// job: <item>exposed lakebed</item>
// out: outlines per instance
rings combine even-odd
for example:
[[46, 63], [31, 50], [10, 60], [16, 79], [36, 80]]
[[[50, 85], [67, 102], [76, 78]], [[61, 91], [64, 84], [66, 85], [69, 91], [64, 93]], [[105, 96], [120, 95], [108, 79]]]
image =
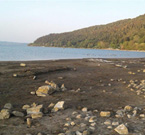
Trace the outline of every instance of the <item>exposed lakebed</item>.
[[[10, 62], [0, 62], [0, 134], [7, 135], [85, 135], [117, 135], [121, 134], [136, 135], [144, 135], [145, 131], [145, 91], [145, 82], [144, 78], [145, 72], [145, 59], [94, 59], [65, 60], [42, 61]], [[44, 88], [50, 88], [49, 90]]]

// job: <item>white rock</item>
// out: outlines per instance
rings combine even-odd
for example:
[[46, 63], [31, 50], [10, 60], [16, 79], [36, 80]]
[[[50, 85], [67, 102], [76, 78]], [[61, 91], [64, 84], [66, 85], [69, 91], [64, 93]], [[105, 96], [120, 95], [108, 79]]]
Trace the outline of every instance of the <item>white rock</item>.
[[70, 123], [72, 127], [73, 126], [75, 125], [75, 122], [72, 122]]
[[107, 120], [103, 123], [106, 125], [111, 125], [111, 120]]
[[81, 90], [79, 87], [76, 91], [76, 92], [80, 92]]
[[113, 127], [114, 126], [118, 126], [119, 124], [119, 122], [112, 122]]
[[76, 135], [83, 135], [81, 132], [77, 131], [76, 130]]
[[67, 89], [63, 83], [61, 86], [61, 90], [64, 91], [68, 90]]
[[94, 120], [93, 119], [89, 119], [90, 124], [91, 123], [94, 123]]
[[57, 84], [52, 81], [50, 82], [46, 80], [45, 83], [52, 87], [55, 91], [59, 91], [59, 88]]
[[42, 133], [38, 133], [37, 135], [42, 135]]
[[128, 129], [124, 124], [122, 124], [120, 125], [114, 129], [116, 132], [122, 135], [124, 135], [129, 134]]
[[17, 117], [24, 117], [24, 114], [21, 112], [17, 111], [13, 111], [12, 114]]
[[96, 121], [96, 117], [92, 116], [93, 117], [90, 117], [89, 121], [90, 123], [94, 123]]
[[34, 119], [43, 117], [43, 113], [41, 112], [35, 114], [31, 114], [32, 119]]
[[82, 109], [83, 112], [87, 112], [89, 110], [85, 107], [83, 108]]
[[115, 113], [118, 115], [115, 115], [117, 118], [124, 117], [125, 113], [125, 110], [121, 109], [122, 110], [119, 110]]
[[87, 125], [83, 123], [81, 123], [80, 126], [82, 128], [86, 127]]
[[11, 103], [6, 103], [4, 106], [5, 109], [7, 109], [11, 110], [13, 107]]
[[13, 77], [17, 77], [18, 75], [17, 74], [13, 74]]
[[114, 79], [110, 79], [110, 81], [114, 81]]
[[101, 117], [110, 117], [111, 113], [110, 111], [101, 111], [100, 114]]
[[31, 95], [35, 95], [36, 94], [35, 91], [30, 92]]
[[65, 127], [69, 127], [70, 125], [70, 123], [65, 123], [64, 125]]
[[64, 133], [60, 133], [57, 135], [66, 135]]
[[67, 131], [66, 130], [65, 135], [76, 135], [75, 131]]
[[127, 116], [130, 120], [131, 116], [130, 113], [129, 115], [128, 113]]
[[84, 118], [86, 121], [87, 121], [91, 118], [88, 116]]
[[95, 122], [90, 124], [92, 127], [96, 126], [96, 123]]
[[33, 76], [33, 80], [36, 80], [37, 76]]
[[32, 121], [30, 118], [27, 118], [27, 127], [31, 127]]
[[63, 109], [64, 109], [64, 101], [59, 101], [54, 107], [54, 108]]
[[100, 112], [97, 110], [92, 111], [95, 113], [96, 113]]
[[142, 118], [145, 118], [145, 114], [140, 114], [141, 119]]
[[77, 119], [81, 119], [82, 115], [80, 114], [76, 116]]
[[34, 106], [30, 108], [27, 108], [27, 114], [36, 114], [40, 113], [42, 108], [43, 108], [43, 105], [37, 105], [39, 106]]
[[36, 92], [37, 96], [46, 97], [44, 96], [50, 95], [56, 91], [54, 88], [49, 85], [45, 85], [40, 87], [39, 87], [37, 91]]
[[47, 107], [50, 108], [54, 107], [54, 105], [56, 104], [52, 103]]
[[95, 130], [95, 127], [90, 126], [89, 129], [93, 131]]
[[62, 77], [58, 77], [58, 79], [63, 80], [61, 79], [65, 79]]
[[54, 108], [50, 111], [52, 112], [55, 113], [53, 112], [58, 112], [60, 110], [58, 108]]
[[71, 118], [66, 118], [66, 121], [71, 121]]
[[131, 111], [132, 109], [133, 108], [129, 105], [125, 106], [124, 110], [127, 111]]
[[0, 119], [7, 119], [11, 116], [10, 115], [9, 109], [2, 109], [0, 113]]
[[106, 128], [111, 129], [112, 129], [112, 126], [109, 126]]
[[135, 117], [137, 114], [137, 110], [133, 110], [133, 115], [131, 116]]
[[78, 114], [79, 113], [75, 111], [71, 114], [74, 115]]
[[30, 108], [30, 105], [25, 105], [21, 108], [24, 110], [28, 110], [26, 109]]
[[21, 68], [22, 67], [25, 67], [27, 65], [24, 63], [20, 63]]
[[86, 131], [83, 131], [83, 135], [90, 135], [90, 132], [88, 130], [84, 130]]

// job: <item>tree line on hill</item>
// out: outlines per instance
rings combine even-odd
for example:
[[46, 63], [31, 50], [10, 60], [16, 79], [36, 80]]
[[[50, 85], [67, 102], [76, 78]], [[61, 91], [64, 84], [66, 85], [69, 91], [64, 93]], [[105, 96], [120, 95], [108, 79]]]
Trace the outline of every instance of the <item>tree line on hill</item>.
[[88, 48], [105, 49], [110, 48], [114, 49], [129, 50], [145, 50], [145, 15], [142, 15], [138, 17], [133, 19], [128, 19], [119, 21], [105, 25], [98, 25], [82, 29], [64, 33], [56, 34], [50, 34], [39, 38], [33, 43], [29, 45], [36, 46], [40, 46], [59, 47], [63, 47], [82, 48]]

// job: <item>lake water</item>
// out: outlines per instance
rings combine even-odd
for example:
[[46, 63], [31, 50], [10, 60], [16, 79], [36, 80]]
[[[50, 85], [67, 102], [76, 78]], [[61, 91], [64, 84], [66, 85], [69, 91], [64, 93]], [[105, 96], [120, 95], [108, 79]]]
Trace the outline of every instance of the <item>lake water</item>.
[[45, 47], [30, 47], [26, 45], [28, 44], [20, 45], [22, 44], [12, 45], [4, 45], [0, 44], [0, 61], [22, 61], [39, 60], [43, 60], [62, 59], [67, 59], [86, 58], [142, 58], [144, 57], [145, 59], [145, 52], [140, 52], [126, 51], [106, 50], [88, 49], [81, 49], [67, 48], [63, 48]]

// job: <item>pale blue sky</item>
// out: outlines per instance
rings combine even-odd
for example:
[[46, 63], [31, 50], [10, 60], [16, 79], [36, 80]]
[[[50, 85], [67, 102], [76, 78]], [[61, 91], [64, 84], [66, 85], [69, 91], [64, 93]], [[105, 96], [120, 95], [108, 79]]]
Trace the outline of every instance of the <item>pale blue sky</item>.
[[0, 0], [0, 41], [5, 41], [28, 42], [32, 42], [38, 37], [52, 33], [57, 33], [70, 31], [78, 29], [95, 25], [104, 24], [116, 21], [122, 19], [133, 18], [143, 14], [145, 14], [145, 0]]

